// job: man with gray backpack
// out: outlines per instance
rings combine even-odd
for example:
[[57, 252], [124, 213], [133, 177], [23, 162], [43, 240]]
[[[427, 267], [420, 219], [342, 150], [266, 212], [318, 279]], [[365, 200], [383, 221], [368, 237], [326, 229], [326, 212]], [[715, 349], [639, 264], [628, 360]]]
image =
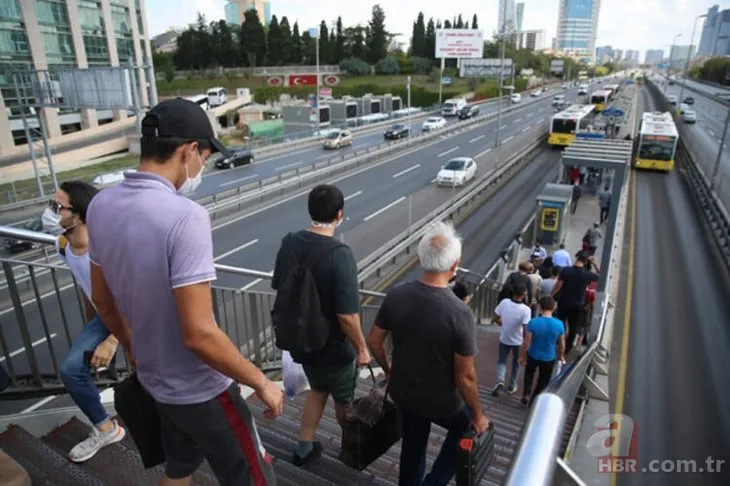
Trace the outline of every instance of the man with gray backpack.
[[272, 313], [277, 347], [290, 353], [295, 362], [301, 363], [311, 388], [306, 397], [298, 443], [293, 458], [293, 464], [304, 467], [321, 455], [322, 445], [313, 438], [330, 394], [334, 399], [338, 423], [344, 424], [346, 406], [353, 400], [358, 367], [367, 365], [371, 360], [360, 324], [360, 301], [356, 262], [350, 248], [333, 237], [335, 230], [343, 221], [344, 199], [342, 192], [334, 185], [318, 185], [310, 192], [308, 202], [311, 223], [308, 229], [285, 235], [277, 255], [271, 287], [278, 291]]

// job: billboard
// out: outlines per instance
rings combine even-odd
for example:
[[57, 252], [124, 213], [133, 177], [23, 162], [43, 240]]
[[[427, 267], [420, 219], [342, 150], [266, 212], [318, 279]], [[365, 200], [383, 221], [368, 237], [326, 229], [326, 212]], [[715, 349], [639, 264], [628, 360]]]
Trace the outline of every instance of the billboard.
[[507, 77], [512, 76], [513, 64], [513, 60], [508, 58], [502, 59], [496, 58], [491, 59], [468, 59], [460, 61], [459, 77], [500, 77], [500, 65], [502, 68], [502, 76]]
[[483, 54], [484, 40], [482, 31], [474, 29], [436, 29], [436, 58], [478, 59], [482, 58]]
[[34, 92], [36, 105], [67, 108], [130, 109], [134, 106], [134, 100], [132, 92], [132, 77], [129, 69], [124, 67], [97, 67], [99, 68], [78, 69], [46, 70], [33, 72], [31, 82]]
[[560, 74], [563, 72], [564, 65], [564, 61], [562, 60], [554, 60], [552, 61], [551, 62], [550, 71], [551, 73]]

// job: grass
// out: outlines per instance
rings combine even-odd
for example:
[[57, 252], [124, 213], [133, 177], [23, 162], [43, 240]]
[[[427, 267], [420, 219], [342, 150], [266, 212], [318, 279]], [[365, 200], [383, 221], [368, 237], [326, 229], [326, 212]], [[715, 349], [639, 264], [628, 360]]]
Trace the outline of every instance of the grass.
[[[57, 174], [59, 182], [70, 180], [83, 180], [87, 182], [92, 182], [95, 177], [101, 174], [132, 168], [138, 165], [139, 157], [135, 155], [128, 155], [117, 158], [79, 168], [62, 171]], [[7, 183], [0, 184], [0, 204], [5, 204], [21, 200], [33, 199], [41, 196], [40, 195], [35, 177], [30, 178]], [[49, 177], [43, 177], [42, 180], [47, 195], [52, 186]]]

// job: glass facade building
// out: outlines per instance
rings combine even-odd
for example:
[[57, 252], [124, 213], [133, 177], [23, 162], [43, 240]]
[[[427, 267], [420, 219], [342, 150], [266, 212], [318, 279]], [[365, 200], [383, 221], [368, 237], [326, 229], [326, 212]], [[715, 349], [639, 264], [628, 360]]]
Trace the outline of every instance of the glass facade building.
[[600, 0], [560, 0], [556, 45], [557, 50], [574, 54], [587, 59], [594, 60], [595, 56], [597, 27], [600, 8]]

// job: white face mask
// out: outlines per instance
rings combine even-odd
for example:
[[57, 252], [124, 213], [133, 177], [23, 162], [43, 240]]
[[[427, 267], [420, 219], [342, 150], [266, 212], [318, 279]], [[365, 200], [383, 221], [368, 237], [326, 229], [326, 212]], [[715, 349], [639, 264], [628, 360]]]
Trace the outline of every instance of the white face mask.
[[199, 186], [202, 181], [202, 175], [204, 164], [201, 157], [199, 153], [197, 153], [200, 164], [200, 170], [196, 176], [192, 178], [189, 177], [188, 163], [185, 165], [186, 175], [186, 179], [182, 186], [176, 191], [182, 195], [188, 195], [193, 193]]
[[314, 227], [329, 228], [335, 228], [339, 227], [342, 223], [344, 219], [344, 216], [343, 218], [339, 220], [335, 223], [324, 223], [313, 221], [311, 221], [310, 225]]
[[43, 213], [41, 219], [44, 232], [45, 232], [54, 236], [59, 236], [65, 232], [64, 228], [60, 224], [61, 220], [61, 216], [53, 212], [50, 208], [46, 208]]

